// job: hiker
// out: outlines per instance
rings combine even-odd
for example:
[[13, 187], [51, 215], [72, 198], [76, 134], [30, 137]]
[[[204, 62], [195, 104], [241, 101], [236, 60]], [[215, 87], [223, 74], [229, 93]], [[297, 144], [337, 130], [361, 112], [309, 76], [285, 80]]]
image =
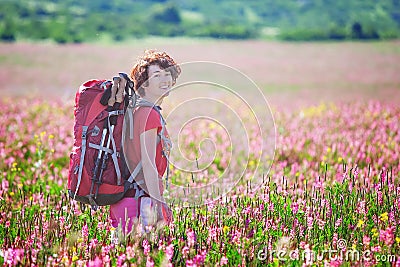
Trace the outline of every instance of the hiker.
[[[137, 190], [131, 189], [126, 192], [123, 199], [114, 204], [110, 205], [110, 216], [113, 227], [117, 228], [120, 223], [123, 231], [130, 232], [135, 219], [139, 217], [144, 226], [154, 225], [155, 222], [162, 222], [169, 223], [172, 218], [172, 212], [165, 202], [163, 195], [164, 186], [161, 180], [168, 167], [168, 158], [171, 145], [167, 130], [165, 128], [165, 123], [160, 113], [160, 106], [174, 84], [181, 71], [180, 68], [170, 56], [164, 52], [160, 52], [153, 50], [147, 50], [138, 60], [131, 70], [130, 77], [134, 82], [134, 89], [139, 97], [138, 102], [147, 104], [145, 105], [139, 105], [133, 110], [133, 136], [126, 133], [123, 142], [123, 152], [129, 171], [133, 172], [135, 167], [140, 163], [142, 167], [135, 180], [144, 191], [144, 196], [137, 198]], [[132, 114], [125, 114], [126, 117]], [[140, 184], [139, 181], [145, 181]]]

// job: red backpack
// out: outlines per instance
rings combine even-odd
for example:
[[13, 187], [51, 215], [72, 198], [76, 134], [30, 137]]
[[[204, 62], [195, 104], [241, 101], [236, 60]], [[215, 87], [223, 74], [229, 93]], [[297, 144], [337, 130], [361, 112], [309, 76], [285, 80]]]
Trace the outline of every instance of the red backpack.
[[[122, 199], [127, 190], [134, 189], [136, 199], [147, 194], [139, 187], [144, 181], [134, 181], [141, 168], [141, 162], [131, 173], [125, 163], [122, 150], [122, 134], [124, 125], [124, 114], [127, 109], [134, 109], [138, 106], [155, 106], [151, 104], [138, 101], [133, 89], [133, 83], [126, 74], [120, 73], [121, 77], [114, 77], [113, 82], [106, 80], [90, 80], [81, 85], [76, 94], [74, 113], [74, 143], [70, 158], [68, 182], [68, 192], [70, 197], [82, 203], [91, 205], [94, 210], [99, 206], [111, 205]], [[165, 123], [161, 115], [158, 110], [163, 127]], [[133, 125], [133, 121], [129, 121], [130, 125]]]
[[124, 90], [133, 89], [133, 84], [129, 79], [126, 88], [118, 88], [120, 77], [115, 77], [114, 82], [103, 80], [90, 80], [81, 85], [76, 94], [75, 101], [74, 115], [75, 119], [74, 124], [74, 143], [70, 158], [68, 182], [68, 190], [70, 197], [82, 203], [89, 204], [95, 209], [99, 206], [110, 205], [115, 203], [122, 199], [126, 191], [132, 187], [139, 189], [135, 183], [127, 183], [123, 176], [126, 174], [126, 166], [122, 156], [121, 145], [122, 134], [124, 115], [130, 94], [126, 94], [125, 99], [123, 97]]
[[[103, 105], [100, 101], [104, 93], [110, 86], [111, 81], [99, 80], [89, 80], [80, 86], [75, 98], [75, 105], [74, 114], [75, 118], [74, 127], [74, 145], [70, 156], [70, 160], [68, 182], [68, 191], [70, 196], [80, 202], [91, 205], [94, 207], [98, 205], [107, 205], [122, 198], [124, 193], [124, 186], [122, 181], [118, 181], [117, 172], [113, 165], [121, 166], [121, 160], [116, 153], [120, 150], [122, 125], [123, 119], [122, 112], [115, 115], [110, 115], [108, 105]], [[114, 137], [115, 150], [109, 151], [101, 150], [100, 146], [104, 146], [107, 135], [110, 140], [110, 136]], [[110, 116], [116, 116], [116, 123], [113, 129], [113, 135], [109, 136], [110, 129], [108, 125]], [[120, 105], [117, 110], [123, 111], [123, 103], [119, 103]], [[121, 173], [119, 169], [119, 178]]]

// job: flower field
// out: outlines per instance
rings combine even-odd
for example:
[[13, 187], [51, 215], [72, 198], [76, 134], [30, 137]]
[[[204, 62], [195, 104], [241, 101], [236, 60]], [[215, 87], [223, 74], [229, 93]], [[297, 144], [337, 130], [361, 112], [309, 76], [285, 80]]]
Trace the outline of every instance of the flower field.
[[[194, 207], [174, 206], [174, 223], [152, 234], [141, 235], [139, 230], [117, 241], [111, 238], [113, 230], [109, 225], [106, 207], [95, 212], [71, 202], [66, 195], [67, 168], [72, 141], [72, 106], [55, 102], [51, 104], [43, 101], [22, 98], [18, 102], [2, 99], [0, 138], [1, 174], [0, 205], [0, 263], [6, 266], [251, 266], [322, 266], [398, 266], [400, 262], [400, 185], [399, 181], [400, 157], [400, 107], [374, 101], [317, 105], [291, 112], [274, 112], [278, 135], [274, 160], [270, 172], [263, 177], [264, 185], [254, 193], [251, 189], [251, 181], [242, 181], [225, 197], [205, 205]], [[218, 128], [209, 128], [210, 133]]]
[[[0, 122], [0, 265], [7, 266], [400, 266], [400, 105], [400, 57], [399, 42], [277, 43], [258, 40], [244, 41], [222, 41], [179, 39], [163, 40], [143, 39], [133, 43], [65, 45], [22, 43], [0, 43]], [[107, 206], [95, 211], [71, 201], [66, 192], [69, 158], [73, 142], [73, 102], [75, 90], [81, 82], [93, 77], [110, 78], [119, 70], [129, 71], [131, 61], [145, 49], [161, 46], [180, 62], [203, 60], [223, 63], [239, 70], [255, 80], [271, 106], [275, 129], [274, 140], [261, 140], [274, 143], [274, 154], [268, 153], [259, 158], [245, 150], [255, 151], [260, 145], [260, 134], [254, 127], [247, 128], [248, 143], [241, 143], [242, 132], [234, 131], [227, 136], [228, 122], [220, 127], [214, 123], [197, 124], [191, 120], [180, 133], [182, 156], [171, 153], [177, 166], [195, 165], [207, 171], [191, 175], [171, 166], [170, 183], [194, 186], [209, 183], [224, 175], [227, 167], [231, 167], [229, 175], [236, 175], [244, 168], [243, 178], [224, 196], [215, 200], [214, 192], [202, 198], [203, 205], [191, 206], [172, 198], [173, 222], [149, 234], [141, 234], [139, 223], [130, 235], [122, 237], [109, 224]], [[165, 113], [197, 92], [195, 86], [193, 91], [182, 90], [182, 98], [162, 104]], [[223, 95], [216, 94], [246, 123], [247, 113]], [[178, 115], [166, 125], [173, 139], [177, 138], [171, 129], [181, 127]], [[255, 96], [246, 88], [237, 92], [246, 101]], [[210, 109], [210, 105], [200, 103], [184, 113], [197, 115], [198, 105]], [[205, 152], [205, 161], [196, 162], [200, 152]], [[227, 116], [215, 113], [222, 123]], [[197, 80], [198, 72], [186, 80]], [[208, 138], [213, 141], [210, 147], [208, 142], [200, 143]], [[234, 149], [237, 157], [230, 157]]]

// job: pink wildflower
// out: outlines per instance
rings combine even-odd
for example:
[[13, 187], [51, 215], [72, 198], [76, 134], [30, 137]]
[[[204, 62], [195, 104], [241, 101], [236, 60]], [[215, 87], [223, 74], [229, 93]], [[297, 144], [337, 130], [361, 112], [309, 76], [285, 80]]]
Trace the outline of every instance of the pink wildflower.
[[379, 204], [382, 205], [383, 203], [383, 196], [382, 191], [378, 191], [377, 193], [378, 199]]
[[203, 265], [206, 257], [206, 253], [207, 252], [203, 251], [201, 253], [197, 255], [193, 258], [193, 262], [197, 265]]
[[318, 219], [317, 222], [318, 226], [320, 230], [323, 230], [326, 223], [324, 220], [320, 219]]
[[212, 227], [208, 229], [208, 238], [211, 240], [215, 240], [217, 237], [217, 231], [215, 227]]
[[293, 202], [291, 205], [291, 208], [294, 215], [297, 214], [299, 208], [299, 204], [297, 202]]
[[374, 247], [371, 247], [371, 251], [374, 252], [380, 252], [381, 251], [381, 247], [378, 245]]
[[3, 179], [2, 182], [2, 190], [7, 191], [8, 191], [9, 185], [9, 183], [7, 179]]
[[394, 224], [396, 223], [395, 214], [392, 210], [390, 213], [389, 211], [389, 215], [388, 218], [389, 216], [389, 221]]
[[82, 228], [82, 235], [85, 240], [88, 236], [88, 227], [86, 223]]
[[174, 248], [173, 244], [168, 245], [165, 249], [165, 253], [167, 257], [168, 260], [171, 261], [174, 253]]
[[61, 216], [59, 219], [60, 227], [61, 229], [64, 228], [65, 218], [66, 217]]
[[109, 255], [105, 255], [103, 258], [103, 260], [104, 266], [108, 266], [108, 264], [109, 264], [111, 260]]
[[102, 246], [101, 248], [102, 254], [103, 257], [108, 254], [109, 254], [110, 250], [111, 250], [111, 246], [107, 245], [106, 246]]
[[342, 181], [346, 179], [347, 177], [347, 173], [345, 173], [347, 172], [343, 173], [342, 177]]
[[332, 242], [332, 246], [335, 247], [336, 247], [338, 239], [338, 234], [336, 233], [333, 234]]
[[117, 266], [119, 267], [123, 266], [124, 262], [125, 264], [126, 259], [126, 255], [124, 254], [123, 254], [119, 256], [117, 260]]
[[249, 206], [245, 208], [243, 212], [246, 214], [249, 214], [251, 211], [251, 206]]
[[148, 256], [146, 262], [146, 267], [154, 267], [154, 262], [151, 257]]
[[356, 212], [357, 210], [357, 213], [361, 214], [366, 215], [368, 210], [367, 211], [366, 204], [365, 200], [358, 202]]
[[96, 257], [95, 260], [91, 261], [89, 261], [88, 266], [91, 267], [99, 267], [103, 266], [103, 264], [102, 260], [98, 257]]
[[15, 249], [9, 248], [8, 250], [4, 251], [4, 263], [7, 263], [7, 265], [12, 266], [16, 266], [24, 257], [24, 250], [22, 249]]
[[336, 267], [340, 267], [342, 265], [342, 261], [339, 259], [334, 259], [330, 261], [329, 266]]
[[272, 203], [270, 203], [268, 207], [268, 211], [274, 211], [274, 204]]
[[186, 262], [186, 267], [197, 267], [197, 266], [194, 262], [193, 260], [189, 260], [189, 258]]
[[89, 248], [95, 248], [97, 246], [98, 242], [99, 241], [95, 238], [91, 240], [89, 246]]
[[228, 263], [228, 258], [225, 256], [224, 255], [221, 259], [220, 264], [223, 265], [227, 265]]
[[186, 246], [184, 246], [182, 250], [183, 257], [186, 258], [186, 257], [189, 253], [189, 248]]
[[313, 225], [313, 220], [314, 220], [312, 216], [308, 216], [307, 219], [307, 225], [308, 229], [312, 229]]
[[187, 237], [188, 246], [190, 247], [194, 246], [194, 245], [196, 241], [196, 237], [195, 232], [191, 229], [189, 229], [186, 231]]
[[369, 246], [370, 244], [370, 242], [371, 238], [365, 235], [363, 238], [363, 242], [364, 246]]
[[341, 225], [342, 221], [342, 220], [340, 217], [335, 223], [335, 229], [336, 229]]
[[400, 267], [400, 257], [397, 257], [396, 266], [395, 264], [396, 267]]
[[142, 245], [144, 249], [144, 255], [147, 256], [148, 256], [150, 251], [150, 247], [149, 243], [147, 239], [144, 239], [142, 243]]
[[135, 250], [132, 248], [134, 247], [128, 246], [126, 248], [126, 255], [128, 260], [133, 259], [135, 256]]
[[391, 246], [394, 242], [394, 233], [395, 227], [389, 227], [385, 230], [380, 230], [380, 237], [379, 235], [380, 240], [384, 242], [386, 244], [384, 245]]
[[231, 238], [232, 243], [238, 244], [240, 243], [241, 233], [239, 230], [236, 229], [232, 231]]
[[321, 181], [315, 181], [313, 185], [315, 188], [323, 190], [324, 186], [323, 182]]

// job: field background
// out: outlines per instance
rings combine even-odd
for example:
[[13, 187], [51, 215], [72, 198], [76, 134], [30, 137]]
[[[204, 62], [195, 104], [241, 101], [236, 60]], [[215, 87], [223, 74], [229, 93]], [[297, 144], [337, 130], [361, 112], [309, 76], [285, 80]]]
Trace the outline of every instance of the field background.
[[[0, 187], [0, 264], [11, 266], [221, 266], [310, 266], [314, 265], [345, 266], [388, 266], [400, 263], [400, 198], [399, 175], [400, 127], [400, 41], [292, 43], [256, 40], [237, 41], [181, 38], [147, 38], [131, 42], [57, 45], [51, 42], [38, 43], [32, 42], [0, 43], [0, 88], [2, 108], [0, 112]], [[179, 62], [208, 61], [220, 63], [236, 68], [252, 79], [264, 94], [273, 112], [277, 129], [275, 157], [257, 159], [256, 154], [233, 159], [233, 173], [244, 165], [246, 169], [243, 180], [225, 197], [198, 207], [173, 206], [174, 222], [156, 234], [142, 235], [140, 226], [127, 237], [113, 238], [117, 230], [110, 227], [107, 206], [96, 211], [83, 209], [66, 195], [69, 155], [72, 145], [73, 106], [75, 92], [82, 82], [91, 78], [110, 78], [120, 71], [128, 72], [137, 56], [149, 48], [165, 50]], [[197, 127], [186, 131], [187, 150], [191, 153], [203, 133], [216, 137], [215, 148], [219, 152], [204, 176], [189, 177], [172, 169], [172, 179], [184, 178], [202, 184], [223, 173], [229, 144], [221, 135], [225, 131], [209, 123], [199, 132]], [[348, 260], [327, 258], [309, 260], [302, 257], [304, 251], [319, 253], [329, 248], [345, 250], [370, 251], [371, 260], [357, 259]], [[259, 162], [263, 171], [273, 164], [269, 173], [259, 173], [255, 179], [263, 182], [261, 189], [252, 193], [252, 176]], [[278, 258], [271, 249], [297, 252], [297, 258]], [[260, 139], [258, 132], [249, 131], [249, 147], [258, 148]], [[251, 98], [248, 88], [239, 88], [239, 95]]]
[[21, 96], [54, 98], [69, 102], [73, 100], [76, 90], [82, 82], [90, 78], [110, 78], [120, 71], [129, 72], [136, 57], [146, 49], [154, 49], [165, 50], [176, 58], [177, 62], [208, 61], [226, 64], [239, 70], [251, 78], [263, 92], [272, 107], [283, 109], [318, 104], [322, 101], [343, 101], [375, 99], [393, 103], [399, 103], [400, 91], [400, 41], [375, 42], [303, 43], [269, 42], [257, 40], [238, 41], [189, 39], [185, 38], [166, 39], [160, 38], [148, 38], [135, 41], [116, 44], [74, 44], [58, 45], [51, 43], [0, 43], [0, 90], [3, 97]]

